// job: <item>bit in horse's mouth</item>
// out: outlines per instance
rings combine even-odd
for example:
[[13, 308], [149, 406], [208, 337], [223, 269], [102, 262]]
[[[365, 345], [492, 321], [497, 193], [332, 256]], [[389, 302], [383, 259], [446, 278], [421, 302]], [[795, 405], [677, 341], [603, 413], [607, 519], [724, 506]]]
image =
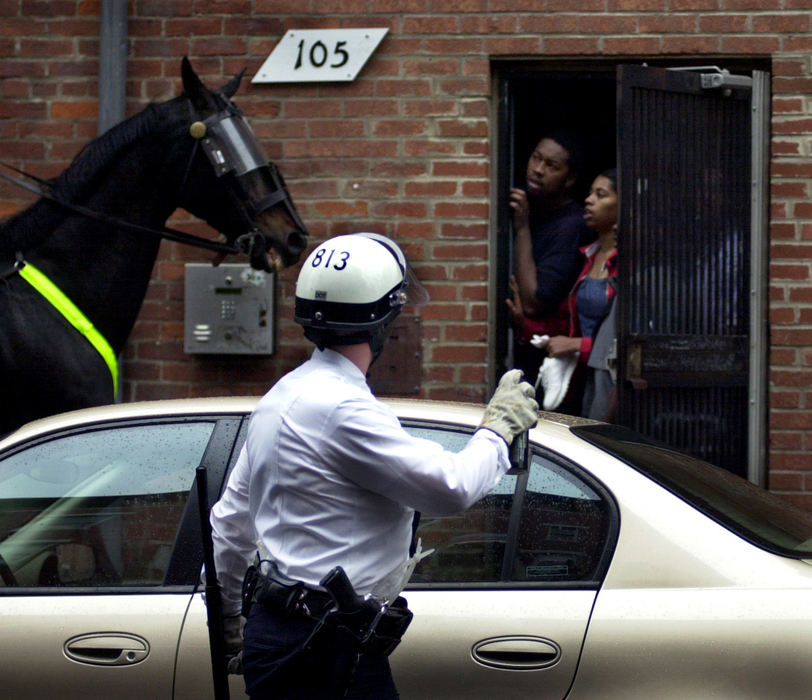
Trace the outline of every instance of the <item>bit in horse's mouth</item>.
[[274, 248], [270, 248], [266, 254], [266, 260], [270, 271], [275, 272], [280, 272], [284, 267], [282, 259], [278, 251]]

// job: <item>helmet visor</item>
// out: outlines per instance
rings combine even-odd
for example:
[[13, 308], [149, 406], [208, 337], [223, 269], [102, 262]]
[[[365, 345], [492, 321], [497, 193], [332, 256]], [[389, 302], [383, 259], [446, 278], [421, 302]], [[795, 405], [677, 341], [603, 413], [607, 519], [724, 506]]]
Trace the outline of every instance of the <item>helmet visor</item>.
[[427, 304], [430, 299], [429, 293], [419, 280], [415, 272], [407, 260], [404, 278], [405, 285], [402, 290], [406, 295], [406, 300], [404, 303], [414, 306], [421, 306]]

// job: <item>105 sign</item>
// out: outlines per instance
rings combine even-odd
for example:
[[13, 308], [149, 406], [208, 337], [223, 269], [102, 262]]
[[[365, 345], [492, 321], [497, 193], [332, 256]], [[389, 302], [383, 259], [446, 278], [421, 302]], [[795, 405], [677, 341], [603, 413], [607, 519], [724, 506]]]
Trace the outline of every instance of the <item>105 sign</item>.
[[363, 29], [338, 29], [288, 30], [268, 57], [252, 80], [255, 83], [353, 81], [388, 31], [387, 27]]

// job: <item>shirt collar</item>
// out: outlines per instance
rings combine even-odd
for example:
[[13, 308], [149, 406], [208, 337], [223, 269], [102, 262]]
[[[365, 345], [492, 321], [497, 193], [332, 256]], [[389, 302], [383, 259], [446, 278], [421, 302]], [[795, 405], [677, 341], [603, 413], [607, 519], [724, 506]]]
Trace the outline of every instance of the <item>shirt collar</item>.
[[[590, 258], [597, 253], [600, 248], [600, 240], [598, 239], [589, 244], [584, 246], [579, 250], [584, 254], [586, 258]], [[618, 250], [616, 246], [607, 258], [607, 262], [611, 260], [617, 256]]]
[[359, 386], [367, 387], [366, 377], [356, 365], [342, 354], [330, 348], [325, 348], [323, 351], [316, 348], [311, 356], [311, 360], [319, 364], [333, 367], [340, 373], [350, 382]]

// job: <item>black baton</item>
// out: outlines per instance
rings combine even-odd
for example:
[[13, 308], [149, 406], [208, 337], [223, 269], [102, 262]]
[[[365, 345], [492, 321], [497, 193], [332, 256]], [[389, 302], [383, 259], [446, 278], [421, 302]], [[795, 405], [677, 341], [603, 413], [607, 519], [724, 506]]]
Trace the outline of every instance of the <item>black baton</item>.
[[[509, 457], [510, 467], [509, 474], [515, 474], [522, 471], [526, 471], [528, 467], [529, 451], [529, 429], [515, 436], [509, 448]], [[521, 379], [524, 380], [524, 374], [522, 373]]]
[[528, 431], [525, 431], [520, 434], [515, 436], [509, 448], [509, 459], [511, 467], [508, 473], [515, 474], [522, 471], [527, 470], [528, 466], [529, 452], [529, 440]]
[[207, 468], [199, 465], [196, 469], [196, 480], [206, 580], [205, 591], [213, 683], [215, 700], [230, 700], [225, 650], [222, 600], [215, 569], [208, 497], [207, 480]]

